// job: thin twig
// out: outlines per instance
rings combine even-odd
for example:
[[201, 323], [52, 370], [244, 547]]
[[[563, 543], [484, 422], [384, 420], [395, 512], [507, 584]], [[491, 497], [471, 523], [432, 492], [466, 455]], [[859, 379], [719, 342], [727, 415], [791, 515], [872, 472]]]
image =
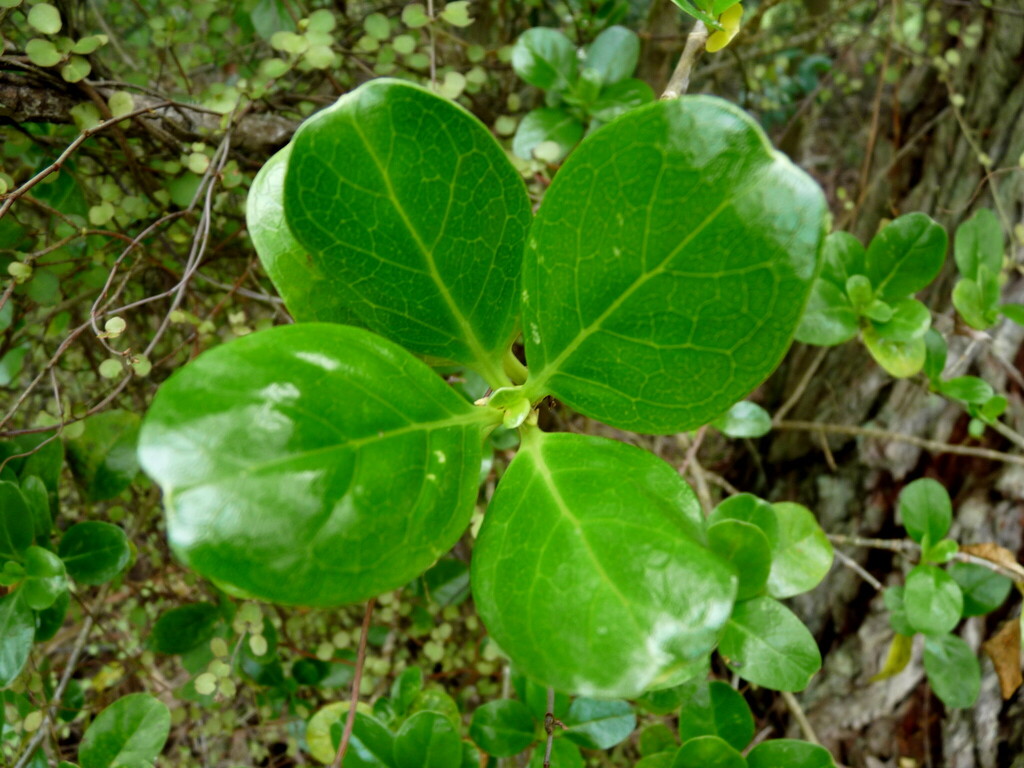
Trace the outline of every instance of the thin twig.
[[[885, 550], [905, 554], [918, 554], [922, 551], [920, 545], [910, 539], [883, 539], [836, 534], [827, 534], [828, 539], [835, 544], [865, 547]], [[1021, 582], [1021, 573], [997, 562], [966, 552], [955, 552], [951, 558], [955, 561], [974, 564], [989, 570], [1015, 582]], [[836, 550], [835, 554], [839, 557], [840, 553]]]
[[822, 432], [904, 442], [937, 453], [947, 453], [968, 456], [1017, 465], [1024, 466], [1024, 457], [1014, 455], [990, 449], [950, 444], [876, 428], [818, 422], [781, 420], [773, 426], [777, 429], [797, 431]]
[[874, 587], [878, 591], [884, 590], [884, 585], [874, 576], [853, 559], [844, 553], [838, 550], [834, 550], [833, 554], [840, 562]]
[[820, 745], [820, 742], [811, 724], [799, 703], [793, 694], [787, 691], [782, 691], [782, 696], [790, 711], [800, 727], [806, 740], [812, 743]]
[[795, 407], [805, 392], [817, 371], [827, 355], [830, 349], [829, 347], [821, 347], [806, 369], [801, 379], [789, 397], [773, 416], [773, 423], [777, 423], [784, 419], [787, 414]]
[[684, 49], [661, 98], [663, 100], [674, 99], [686, 93], [689, 86], [692, 70], [704, 49], [708, 38], [708, 30], [703, 22], [697, 21], [688, 36]]
[[371, 598], [367, 604], [362, 625], [352, 685], [352, 691], [350, 699], [350, 707], [347, 715], [342, 738], [331, 768], [341, 768], [346, 753], [353, 729], [360, 691], [361, 680], [366, 658], [366, 648], [370, 622], [376, 598]]

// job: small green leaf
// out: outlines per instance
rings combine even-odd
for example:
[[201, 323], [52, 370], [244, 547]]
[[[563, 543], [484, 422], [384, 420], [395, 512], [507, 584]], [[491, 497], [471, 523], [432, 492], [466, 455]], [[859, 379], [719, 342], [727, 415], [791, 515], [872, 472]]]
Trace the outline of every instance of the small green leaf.
[[1024, 304], [1002, 304], [998, 306], [998, 311], [1013, 322], [1019, 325], [1024, 325]]
[[774, 506], [750, 493], [742, 493], [730, 497], [721, 502], [712, 512], [707, 521], [709, 526], [722, 520], [738, 520], [751, 523], [760, 528], [767, 538], [771, 547], [776, 548], [779, 537], [779, 525]]
[[883, 599], [890, 612], [889, 621], [892, 628], [898, 634], [910, 637], [914, 635], [916, 631], [907, 618], [904, 597], [904, 586], [895, 586], [884, 589]]
[[993, 211], [982, 207], [971, 218], [963, 222], [956, 230], [954, 241], [954, 256], [961, 276], [978, 282], [979, 267], [985, 266], [992, 274], [998, 274], [1002, 269], [1004, 245], [1004, 235], [998, 219]]
[[855, 275], [864, 275], [866, 270], [865, 263], [865, 249], [862, 243], [853, 235], [846, 232], [838, 231], [830, 234], [826, 237], [823, 248], [822, 259], [823, 263], [820, 278], [844, 290], [850, 278]]
[[909, 298], [895, 300], [892, 304], [892, 314], [889, 320], [876, 324], [875, 329], [880, 337], [888, 341], [897, 342], [909, 342], [924, 336], [931, 326], [931, 313], [925, 305], [915, 299]]
[[962, 615], [966, 617], [983, 615], [997, 609], [1004, 603], [1012, 588], [1012, 580], [976, 563], [956, 562], [950, 565], [948, 571], [950, 575], [958, 584], [963, 594], [963, 608]]
[[639, 732], [638, 741], [639, 750], [641, 755], [650, 755], [668, 751], [675, 751], [678, 746], [677, 740], [671, 729], [663, 722], [655, 722], [647, 725]]
[[423, 4], [417, 3], [407, 5], [403, 8], [401, 17], [403, 24], [410, 28], [419, 28], [424, 26], [429, 23], [430, 19]]
[[[701, 21], [711, 29], [719, 30], [721, 27], [714, 16], [708, 12], [692, 5], [688, 0], [671, 0], [674, 4], [687, 14], [696, 19]], [[708, 6], [709, 10], [711, 6], [709, 2]]]
[[423, 670], [417, 666], [412, 666], [406, 668], [393, 682], [390, 691], [390, 696], [397, 714], [404, 715], [409, 709], [416, 697], [423, 688]]
[[167, 706], [149, 694], [137, 693], [122, 697], [101, 712], [86, 730], [79, 748], [79, 758], [82, 768], [116, 768], [120, 766], [136, 766], [153, 763], [163, 748], [169, 734], [171, 717]]
[[727, 436], [735, 438], [757, 438], [766, 434], [772, 429], [771, 417], [763, 407], [750, 401], [740, 401], [732, 406], [727, 412], [713, 421], [712, 426]]
[[566, 90], [576, 81], [578, 64], [575, 45], [558, 30], [538, 27], [527, 30], [517, 39], [512, 52], [512, 66], [517, 75], [528, 83], [544, 90]]
[[79, 437], [67, 441], [67, 459], [72, 472], [81, 485], [88, 500], [99, 501], [112, 499], [128, 488], [138, 472], [137, 445], [140, 418], [136, 413], [120, 410], [110, 410], [92, 416], [85, 420], [83, 433]]
[[688, 696], [684, 699], [679, 715], [679, 734], [683, 743], [701, 736], [718, 736], [735, 749], [742, 750], [748, 745], [754, 735], [755, 724], [750, 709], [742, 695], [728, 684], [718, 681], [696, 680], [684, 685]]
[[558, 146], [559, 152], [552, 162], [556, 162], [567, 156], [583, 136], [585, 126], [578, 120], [561, 108], [542, 108], [533, 110], [520, 121], [513, 139], [512, 149], [514, 154], [525, 159], [534, 158], [533, 150], [543, 142], [553, 142]]
[[117, 91], [110, 96], [108, 102], [109, 109], [114, 117], [120, 117], [131, 113], [135, 107], [134, 99], [131, 93], [123, 91]]
[[944, 228], [922, 213], [911, 213], [893, 220], [874, 237], [867, 250], [865, 257], [866, 273], [879, 297], [886, 300], [903, 298], [918, 291], [927, 285], [935, 278], [942, 266], [947, 248], [947, 236]]
[[186, 563], [201, 574], [247, 594], [282, 603], [327, 606], [360, 601], [408, 583], [449, 550], [465, 529], [476, 497], [483, 429], [501, 418], [495, 410], [471, 407], [428, 367], [397, 346], [365, 330], [333, 324], [301, 323], [261, 331], [208, 350], [162, 385], [146, 417], [139, 439], [141, 465], [163, 487], [171, 546]]
[[25, 562], [24, 566], [27, 577], [19, 591], [23, 592], [23, 598], [28, 607], [35, 611], [42, 611], [50, 608], [67, 588], [64, 564], [59, 557], [52, 552], [39, 546], [31, 546], [24, 553]]
[[630, 703], [620, 700], [598, 700], [581, 697], [574, 700], [570, 706], [565, 722], [568, 727], [564, 734], [566, 738], [588, 749], [609, 749], [625, 740], [636, 727], [636, 717]]
[[76, 41], [70, 51], [75, 54], [86, 55], [93, 53], [108, 42], [108, 35], [98, 34], [83, 37]]
[[876, 330], [872, 326], [863, 330], [863, 339], [869, 352], [878, 364], [891, 375], [897, 378], [906, 378], [914, 375], [921, 371], [924, 365], [926, 357], [926, 346], [923, 338], [918, 338], [908, 342], [894, 342], [881, 338]]
[[170, 654], [182, 654], [208, 643], [213, 636], [222, 617], [218, 606], [208, 603], [194, 603], [176, 607], [164, 612], [154, 624], [150, 638], [153, 649], [159, 653]]
[[973, 706], [980, 692], [981, 678], [980, 663], [968, 644], [956, 635], [943, 635], [926, 637], [924, 656], [924, 667], [933, 691], [946, 706], [952, 708], [963, 708]]
[[61, 76], [66, 82], [73, 83], [79, 82], [89, 75], [91, 71], [91, 65], [89, 61], [83, 57], [73, 54], [61, 69]]
[[122, 572], [131, 559], [131, 549], [127, 537], [122, 529], [114, 525], [98, 521], [87, 521], [74, 525], [66, 531], [60, 541], [59, 552], [71, 577], [80, 584], [95, 585], [106, 583]]
[[946, 365], [948, 350], [946, 342], [943, 336], [932, 327], [924, 336], [926, 348], [926, 358], [924, 366], [924, 372], [935, 389], [940, 386], [941, 377]]
[[[557, 738], [552, 742], [551, 763], [552, 768], [585, 768], [585, 763], [577, 746], [565, 738]], [[544, 768], [544, 758], [546, 745], [541, 744], [534, 750], [527, 768]], [[462, 768], [479, 768], [479, 761], [472, 766], [465, 766]]]
[[829, 751], [819, 745], [792, 739], [772, 739], [756, 745], [747, 756], [747, 768], [835, 768], [835, 762]]
[[451, 768], [461, 763], [462, 753], [461, 741], [457, 731], [448, 718], [435, 712], [424, 711], [416, 714], [404, 722], [395, 739], [394, 746], [394, 760], [395, 768]]
[[853, 338], [859, 330], [858, 316], [844, 289], [820, 277], [814, 284], [803, 315], [795, 335], [796, 341], [817, 346], [833, 346], [841, 344]]
[[642, 80], [627, 78], [603, 88], [590, 106], [589, 111], [592, 118], [602, 122], [608, 122], [631, 110], [654, 101], [656, 96], [650, 86]]
[[48, 3], [38, 3], [30, 8], [27, 18], [29, 24], [34, 28], [40, 32], [47, 35], [54, 35], [61, 31], [62, 25], [60, 13], [56, 7]]
[[952, 293], [953, 304], [965, 322], [970, 326], [979, 330], [988, 329], [998, 318], [996, 306], [986, 303], [980, 285], [973, 280], [965, 278], [957, 282]]
[[[634, 768], [671, 768], [677, 752], [677, 750], [668, 751], [644, 757], [635, 764]], [[542, 768], [539, 762], [537, 768]], [[530, 768], [536, 768], [531, 765]]]
[[762, 592], [773, 564], [770, 544], [764, 533], [756, 526], [750, 523], [733, 520], [724, 520], [709, 526], [707, 530], [708, 545], [710, 549], [734, 567], [739, 576], [737, 600], [743, 600]]
[[536, 740], [536, 730], [533, 718], [529, 710], [522, 702], [512, 699], [501, 699], [486, 703], [474, 710], [469, 729], [470, 736], [481, 749], [490, 755], [497, 757], [510, 757], [520, 753]]
[[901, 520], [911, 538], [921, 544], [926, 536], [932, 541], [939, 541], [948, 533], [952, 518], [952, 508], [949, 495], [941, 484], [930, 478], [916, 480], [904, 487], [899, 496], [899, 511]]
[[[524, 674], [557, 690], [589, 696], [635, 697], [649, 687], [663, 684], [710, 651], [735, 595], [736, 578], [731, 568], [700, 544], [702, 521], [696, 498], [674, 469], [647, 452], [611, 440], [566, 433], [544, 434], [532, 429], [501, 480], [479, 532], [472, 561], [472, 586], [478, 612], [493, 638]], [[554, 577], [523, 583], [522, 573], [558, 574]], [[649, 578], [656, 566], [657, 578]]]
[[25, 603], [19, 590], [0, 597], [0, 689], [5, 689], [18, 677], [27, 660], [33, 644], [35, 625], [33, 610]]
[[958, 585], [947, 573], [932, 565], [918, 565], [908, 574], [903, 594], [907, 619], [914, 630], [927, 634], [936, 635], [947, 633], [959, 623], [963, 608], [963, 595]]
[[42, 67], [52, 67], [58, 63], [63, 59], [63, 55], [56, 48], [52, 41], [39, 38], [35, 38], [28, 41], [25, 47], [25, 52], [31, 62], [37, 66]]
[[950, 561], [958, 551], [958, 546], [957, 542], [951, 539], [943, 539], [931, 545], [927, 537], [922, 544], [921, 562], [928, 563], [942, 564]]
[[995, 393], [990, 385], [982, 379], [971, 376], [961, 376], [941, 382], [938, 388], [940, 392], [950, 398], [973, 404], [984, 404], [993, 397]]
[[34, 521], [25, 498], [18, 486], [9, 481], [0, 481], [0, 564], [5, 560], [20, 560], [22, 552], [31, 545], [34, 537]]
[[875, 293], [870, 281], [865, 275], [860, 274], [850, 275], [843, 287], [853, 306], [859, 313], [863, 312], [875, 299]]
[[816, 587], [830, 570], [833, 560], [833, 547], [811, 511], [801, 505], [789, 502], [780, 502], [772, 505], [778, 524], [778, 535], [772, 550], [771, 570], [767, 582], [767, 593], [776, 598], [785, 598], [806, 592]]
[[460, 28], [470, 26], [473, 21], [469, 14], [469, 7], [470, 3], [466, 0], [456, 0], [453, 2], [447, 2], [440, 15], [445, 22]]
[[636, 33], [621, 26], [611, 26], [602, 31], [586, 50], [585, 63], [587, 67], [596, 71], [602, 84], [609, 85], [630, 77], [635, 69], [639, 58], [640, 50], [640, 40]]
[[801, 621], [785, 606], [770, 597], [759, 597], [736, 605], [721, 637], [719, 651], [728, 666], [742, 678], [758, 685], [781, 691], [798, 691], [804, 689], [821, 666], [821, 656], [813, 637]]
[[716, 736], [700, 736], [684, 743], [671, 764], [671, 768], [746, 768], [747, 764], [741, 753], [732, 747], [724, 740]]
[[[532, 226], [523, 265], [523, 329], [530, 375], [525, 386], [533, 400], [550, 393], [588, 416], [617, 427], [646, 433], [669, 434], [705, 424], [744, 397], [769, 374], [790, 344], [814, 276], [826, 209], [818, 185], [768, 146], [759, 127], [732, 104], [708, 96], [661, 101], [632, 111], [585, 138], [559, 171]], [[701, 194], [693, 194], [695, 178], [701, 178]], [[725, 244], [743, 241], [742, 250]]]

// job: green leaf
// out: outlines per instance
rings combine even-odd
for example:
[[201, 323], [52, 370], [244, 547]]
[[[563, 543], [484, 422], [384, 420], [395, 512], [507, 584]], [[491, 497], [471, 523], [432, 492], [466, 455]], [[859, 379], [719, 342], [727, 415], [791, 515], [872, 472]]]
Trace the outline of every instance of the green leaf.
[[154, 624], [150, 638], [153, 649], [160, 653], [169, 654], [182, 654], [208, 643], [214, 636], [216, 628], [222, 617], [220, 609], [211, 603], [194, 603], [176, 607], [164, 612]]
[[940, 382], [938, 389], [941, 393], [951, 398], [974, 404], [983, 404], [989, 401], [995, 394], [991, 386], [982, 379], [971, 376], [962, 376]]
[[28, 345], [22, 345], [9, 349], [0, 359], [0, 387], [17, 386], [19, 383], [19, 375], [22, 370], [25, 358], [30, 349]]
[[997, 609], [1004, 603], [1012, 588], [1012, 581], [986, 567], [974, 563], [956, 562], [949, 565], [948, 572], [961, 589], [963, 596], [963, 606], [962, 615], [966, 617], [983, 615]]
[[843, 288], [823, 279], [818, 279], [814, 284], [803, 315], [795, 334], [796, 341], [817, 346], [835, 346], [846, 342], [856, 336], [859, 328], [858, 315], [851, 304]]
[[53, 637], [63, 626], [70, 600], [69, 590], [63, 590], [58, 596], [55, 602], [48, 608], [36, 613], [36, 623], [34, 637], [34, 643], [45, 642]]
[[602, 122], [608, 122], [631, 110], [655, 100], [655, 94], [647, 83], [639, 79], [628, 78], [607, 86], [601, 90], [597, 97], [589, 107], [591, 117]]
[[984, 330], [990, 327], [998, 318], [997, 310], [994, 303], [990, 304], [986, 302], [980, 285], [971, 279], [964, 278], [958, 281], [954, 287], [952, 294], [953, 304], [957, 311], [968, 325], [979, 330]]
[[[524, 435], [523, 445], [500, 482], [480, 530], [472, 561], [472, 581], [477, 610], [491, 635], [524, 674], [557, 690], [589, 696], [636, 697], [645, 689], [667, 681], [711, 649], [735, 595], [736, 579], [731, 568], [700, 544], [702, 522], [698, 502], [676, 470], [649, 453], [611, 440], [572, 434], [544, 434], [532, 429]], [[523, 574], [544, 574], [545, 578], [525, 578]]]
[[932, 327], [924, 336], [926, 348], [926, 358], [924, 366], [924, 372], [934, 388], [938, 386], [946, 364], [948, 351], [946, 342], [942, 335]]
[[533, 718], [529, 710], [522, 702], [512, 699], [500, 699], [483, 704], [474, 711], [469, 729], [470, 736], [477, 745], [488, 754], [497, 757], [510, 757], [523, 751], [536, 740], [536, 730]]
[[849, 279], [855, 275], [863, 276], [866, 270], [865, 265], [865, 249], [862, 243], [853, 235], [846, 232], [838, 231], [830, 234], [825, 238], [822, 253], [822, 267], [820, 278], [845, 291]]
[[915, 212], [900, 217], [890, 222], [874, 237], [867, 250], [865, 257], [866, 273], [879, 297], [887, 301], [903, 298], [924, 288], [936, 277], [944, 262], [947, 245], [947, 236], [944, 228], [923, 213]]
[[548, 392], [586, 415], [624, 429], [665, 435], [705, 424], [744, 397], [772, 371], [788, 347], [814, 277], [825, 216], [824, 199], [816, 183], [770, 147], [759, 127], [741, 110], [716, 98], [696, 96], [652, 104], [633, 111], [587, 137], [568, 159], [551, 185], [531, 230], [523, 267], [523, 326], [530, 376], [525, 387], [534, 401]]
[[[585, 764], [578, 747], [566, 739], [557, 737], [552, 743], [551, 762], [552, 768], [585, 768]], [[542, 743], [534, 751], [527, 768], [544, 768], [544, 758], [546, 745]], [[477, 768], [478, 764], [472, 768]]]
[[901, 520], [911, 538], [921, 544], [927, 536], [933, 543], [941, 540], [948, 533], [952, 519], [952, 508], [949, 495], [941, 484], [930, 478], [916, 480], [904, 487], [900, 494], [898, 507]]
[[[671, 0], [674, 4], [687, 14], [703, 23], [712, 29], [718, 30], [722, 28], [718, 23], [715, 17], [700, 8], [694, 6], [687, 0]], [[707, 5], [710, 10], [710, 2]], [[699, 0], [694, 1], [699, 3]]]
[[[548, 710], [547, 703], [547, 688], [534, 682], [521, 674], [513, 673], [512, 680], [513, 686], [517, 696], [527, 707], [534, 719], [542, 723]], [[570, 699], [568, 695], [556, 691], [553, 714], [556, 718], [564, 721], [568, 714]]]
[[416, 697], [423, 688], [423, 670], [417, 666], [406, 667], [401, 674], [396, 677], [391, 686], [390, 694], [396, 713], [403, 716], [409, 709]]
[[719, 645], [719, 651], [728, 666], [742, 678], [758, 685], [781, 691], [798, 691], [804, 689], [821, 665], [821, 656], [813, 637], [801, 621], [785, 606], [770, 597], [759, 597], [736, 605], [723, 633]]
[[575, 45], [558, 30], [545, 28], [532, 28], [523, 33], [517, 40], [512, 51], [512, 66], [517, 75], [526, 82], [544, 90], [557, 90], [562, 91], [567, 89], [576, 81], [578, 64]]
[[373, 330], [417, 353], [473, 366], [494, 386], [508, 385], [501, 363], [516, 326], [517, 278], [525, 235], [530, 219], [530, 205], [523, 182], [489, 131], [472, 115], [451, 102], [409, 83], [384, 78], [366, 83], [305, 122], [296, 133], [285, 179], [284, 206], [289, 229], [334, 286], [344, 284], [359, 297], [352, 309]]
[[892, 314], [889, 320], [875, 324], [875, 330], [882, 339], [893, 342], [909, 342], [924, 336], [931, 326], [931, 313], [925, 305], [915, 299], [910, 298], [895, 300], [892, 304]]
[[671, 768], [746, 768], [747, 764], [741, 753], [732, 747], [724, 740], [716, 736], [700, 736], [684, 743], [671, 764]]
[[[357, 710], [348, 749], [344, 762], [345, 768], [393, 768], [396, 738], [385, 725], [375, 718]], [[343, 722], [348, 710], [347, 705], [341, 715], [330, 727], [331, 746], [330, 757], [326, 762], [330, 763], [338, 749], [343, 731]]]
[[442, 558], [423, 574], [422, 579], [424, 590], [432, 602], [442, 607], [459, 604], [469, 597], [470, 592], [469, 573], [469, 566], [461, 560], [454, 558]]
[[19, 590], [0, 597], [0, 689], [7, 688], [19, 675], [27, 660], [33, 644], [35, 625], [33, 612], [25, 602]]
[[833, 560], [833, 547], [811, 511], [801, 505], [788, 502], [780, 502], [772, 505], [778, 524], [778, 537], [772, 549], [771, 569], [767, 582], [767, 593], [776, 598], [785, 598], [806, 592], [816, 587], [830, 570]]
[[82, 80], [90, 74], [91, 70], [91, 64], [86, 58], [73, 54], [61, 69], [61, 77], [67, 82], [72, 83], [76, 83]]
[[581, 697], [574, 700], [570, 706], [565, 722], [568, 727], [564, 736], [585, 748], [602, 750], [609, 749], [625, 740], [636, 727], [636, 717], [630, 703], [620, 700], [598, 700]]
[[924, 665], [927, 676], [934, 692], [948, 708], [963, 708], [972, 706], [978, 698], [981, 682], [981, 669], [977, 658], [967, 643], [955, 635], [926, 636], [924, 656]]
[[0, 563], [8, 559], [20, 559], [21, 553], [32, 544], [34, 536], [34, 522], [26, 501], [18, 486], [9, 481], [0, 481]]
[[884, 589], [883, 599], [890, 612], [890, 625], [896, 633], [906, 636], [913, 636], [916, 632], [907, 618], [904, 597], [904, 586], [895, 586]]
[[655, 722], [647, 725], [639, 732], [638, 741], [639, 750], [641, 755], [652, 755], [660, 752], [675, 751], [678, 746], [677, 740], [671, 729], [663, 722]]
[[33, 28], [46, 35], [54, 35], [61, 31], [62, 25], [60, 13], [56, 7], [48, 3], [38, 3], [29, 10], [27, 17], [28, 22]]
[[174, 375], [160, 389], [146, 417], [140, 437], [141, 466], [163, 487], [171, 547], [183, 561], [201, 574], [235, 590], [280, 603], [325, 606], [357, 602], [410, 582], [456, 542], [468, 523], [476, 497], [483, 429], [501, 420], [498, 412], [470, 406], [428, 367], [392, 343], [361, 329], [330, 324], [307, 323], [272, 328], [209, 350]]
[[744, 400], [735, 404], [724, 414], [713, 421], [712, 426], [727, 436], [735, 438], [756, 438], [767, 434], [771, 429], [771, 417], [764, 408], [753, 402]]
[[957, 553], [959, 548], [957, 542], [947, 538], [939, 541], [933, 544], [926, 538], [922, 545], [921, 562], [940, 564], [948, 562]]
[[[108, 42], [108, 35], [98, 34], [83, 37], [76, 41], [71, 49], [71, 53], [86, 55], [93, 53]], [[121, 111], [113, 110], [113, 98], [110, 103], [114, 117], [131, 111], [131, 108]], [[118, 92], [113, 95], [116, 96], [121, 95], [131, 97], [131, 95], [125, 92]]]
[[1013, 322], [1017, 323], [1019, 325], [1024, 325], [1024, 305], [1020, 304], [1002, 304], [998, 306], [998, 311]]
[[63, 55], [56, 48], [52, 41], [39, 38], [35, 38], [28, 41], [25, 47], [25, 52], [31, 62], [37, 66], [42, 67], [51, 67], [56, 65], [63, 59]]
[[418, 694], [411, 707], [410, 713], [417, 713], [423, 711], [430, 711], [443, 714], [453, 725], [457, 729], [461, 728], [462, 722], [460, 710], [454, 699], [438, 686], [433, 685], [426, 688]]
[[87, 521], [74, 525], [65, 532], [60, 542], [59, 553], [65, 564], [69, 575], [80, 584], [97, 585], [110, 581], [123, 571], [131, 560], [131, 548], [127, 537], [122, 529], [114, 525], [97, 521]]
[[707, 521], [709, 525], [724, 520], [736, 520], [752, 523], [762, 530], [773, 549], [777, 546], [779, 535], [779, 525], [775, 510], [771, 504], [749, 493], [742, 493], [730, 497], [720, 503], [712, 512]]
[[926, 357], [926, 346], [923, 338], [918, 338], [908, 342], [896, 342], [883, 339], [873, 327], [864, 328], [862, 336], [865, 344], [869, 352], [878, 364], [891, 375], [897, 378], [906, 378], [914, 375], [921, 371], [924, 365]]
[[293, 147], [290, 143], [270, 158], [256, 175], [247, 198], [246, 219], [250, 237], [266, 272], [294, 318], [299, 321], [318, 321], [362, 325], [353, 308], [359, 301], [346, 283], [332, 284], [324, 270], [315, 262], [293, 236], [286, 222], [283, 203], [285, 175]]
[[819, 745], [792, 739], [772, 739], [756, 745], [747, 756], [747, 764], [749, 768], [835, 768], [835, 762], [828, 750]]
[[761, 592], [765, 586], [772, 564], [771, 546], [765, 534], [754, 524], [733, 520], [724, 520], [709, 526], [707, 530], [708, 545], [711, 550], [733, 566], [739, 576], [737, 600], [744, 600]]
[[162, 750], [170, 731], [171, 717], [167, 706], [149, 694], [137, 693], [122, 697], [101, 712], [86, 730], [79, 749], [79, 758], [82, 768], [112, 768], [153, 763]]
[[31, 546], [24, 552], [27, 578], [20, 588], [23, 593], [23, 598], [28, 607], [35, 611], [42, 611], [50, 608], [67, 589], [67, 583], [64, 564], [59, 557], [52, 552], [39, 546]]
[[843, 287], [857, 313], [864, 313], [867, 308], [875, 301], [875, 293], [870, 281], [865, 275], [857, 274], [849, 277]]
[[21, 480], [20, 489], [27, 506], [33, 522], [34, 538], [39, 541], [49, 541], [52, 525], [49, 497], [45, 484], [38, 476], [28, 475]]
[[394, 758], [395, 768], [451, 768], [461, 762], [462, 752], [461, 742], [457, 732], [449, 719], [435, 712], [425, 711], [416, 714], [405, 721], [398, 733], [394, 745]]
[[932, 565], [918, 565], [908, 574], [903, 594], [907, 619], [915, 631], [933, 635], [948, 633], [959, 623], [963, 608], [963, 595], [958, 585], [947, 573]]
[[468, 26], [474, 21], [469, 15], [468, 9], [470, 4], [467, 0], [456, 0], [453, 2], [447, 2], [441, 14], [441, 18], [446, 22], [460, 28]]
[[99, 501], [112, 499], [128, 488], [138, 471], [137, 444], [140, 420], [138, 415], [132, 412], [120, 410], [110, 410], [92, 416], [84, 421], [84, 431], [79, 437], [67, 441], [67, 457], [69, 466], [90, 501]]
[[640, 50], [640, 40], [636, 33], [624, 27], [618, 25], [609, 27], [602, 31], [586, 50], [585, 66], [596, 71], [602, 84], [609, 85], [630, 77], [635, 69], [639, 58]]
[[677, 749], [670, 752], [664, 752], [644, 757], [634, 765], [634, 768], [671, 768], [677, 752]]
[[964, 277], [977, 282], [980, 267], [984, 266], [993, 274], [999, 274], [1002, 269], [1004, 246], [1004, 238], [1002, 228], [995, 213], [990, 209], [982, 208], [956, 229], [954, 241], [954, 256], [960, 274]]
[[718, 736], [736, 750], [743, 750], [753, 738], [755, 725], [750, 709], [742, 695], [728, 684], [718, 681], [696, 680], [685, 685], [689, 696], [684, 700], [679, 716], [679, 735], [684, 744], [689, 740], [703, 736]]
[[543, 142], [552, 142], [558, 146], [559, 154], [551, 160], [556, 162], [567, 156], [583, 136], [584, 126], [574, 117], [561, 108], [542, 108], [530, 111], [520, 122], [513, 139], [512, 149], [514, 154], [525, 159], [532, 159], [534, 149]]

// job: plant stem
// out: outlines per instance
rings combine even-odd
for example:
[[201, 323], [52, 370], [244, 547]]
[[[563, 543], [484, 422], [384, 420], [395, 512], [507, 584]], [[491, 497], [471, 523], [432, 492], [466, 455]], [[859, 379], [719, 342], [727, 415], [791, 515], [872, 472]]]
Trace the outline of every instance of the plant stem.
[[838, 550], [834, 550], [834, 556], [843, 564], [874, 587], [877, 591], [881, 591], [885, 588], [881, 582], [858, 563], [846, 554]]
[[555, 721], [554, 713], [555, 697], [554, 689], [548, 686], [547, 693], [547, 710], [544, 723], [547, 736], [543, 768], [550, 768], [550, 763], [553, 744]]
[[689, 34], [683, 51], [667, 86], [661, 97], [662, 100], [674, 99], [687, 92], [693, 67], [696, 63], [704, 49], [708, 36], [708, 30], [703, 22], [697, 21]]
[[375, 603], [375, 598], [371, 598], [367, 603], [362, 625], [352, 686], [350, 705], [338, 751], [330, 768], [341, 768], [348, 746], [354, 726], [354, 722], [359, 698], [362, 674], [365, 664], [367, 640], [372, 613]]
[[511, 380], [514, 385], [522, 385], [526, 380], [528, 375], [528, 371], [526, 367], [516, 356], [510, 347], [506, 352], [503, 362], [504, 372]]

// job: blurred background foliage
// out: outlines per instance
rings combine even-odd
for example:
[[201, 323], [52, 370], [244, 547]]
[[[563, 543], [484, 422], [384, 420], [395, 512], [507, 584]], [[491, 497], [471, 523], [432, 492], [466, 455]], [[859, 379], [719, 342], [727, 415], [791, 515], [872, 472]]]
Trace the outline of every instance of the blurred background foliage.
[[[514, 75], [510, 62], [514, 40], [533, 26], [556, 27], [580, 48], [615, 24], [634, 30], [642, 41], [635, 77], [661, 93], [693, 22], [668, 0], [479, 0], [428, 5], [347, 0], [257, 0], [181, 3], [152, 0], [0, 0], [0, 428], [4, 457], [49, 450], [56, 531], [86, 520], [113, 523], [127, 531], [133, 558], [127, 570], [106, 586], [78, 587], [52, 637], [35, 645], [27, 672], [3, 694], [2, 759], [12, 766], [40, 725], [40, 715], [88, 620], [60, 713], [39, 754], [72, 759], [90, 716], [124, 694], [146, 690], [171, 705], [172, 731], [161, 765], [315, 765], [317, 748], [306, 721], [323, 706], [346, 698], [362, 610], [307, 611], [234, 603], [174, 563], [163, 540], [159, 494], [133, 465], [134, 429], [159, 383], [196, 354], [220, 342], [290, 319], [261, 270], [245, 231], [244, 201], [255, 172], [304, 118], [367, 79], [387, 75], [430, 85], [479, 116], [508, 150], [538, 203], [564, 152], [510, 152], [519, 124], [546, 96]], [[838, 226], [867, 239], [887, 218], [920, 209], [950, 227], [982, 205], [1002, 205], [1021, 250], [1024, 146], [1024, 11], [1015, 0], [764, 0], [746, 3], [741, 33], [726, 49], [698, 60], [689, 91], [723, 96], [753, 113], [777, 145], [823, 184]], [[1020, 766], [1021, 701], [983, 698], [976, 714], [945, 715], [920, 680], [853, 697], [879, 665], [868, 616], [878, 608], [875, 596], [838, 577], [797, 607], [837, 664], [804, 700], [820, 739], [850, 766]], [[802, 435], [774, 434], [756, 441], [709, 438], [699, 453], [716, 496], [733, 487], [829, 508], [833, 527], [872, 535], [894, 525], [884, 516], [904, 475], [931, 471], [965, 496], [987, 482], [1015, 522], [987, 522], [994, 538], [1020, 552], [1019, 475], [994, 477], [991, 465], [934, 463], [920, 452], [894, 454], [847, 438], [831, 444]], [[467, 543], [416, 582], [380, 599], [372, 621], [363, 699], [380, 698], [408, 666], [423, 668], [426, 686], [412, 706], [466, 713], [518, 685], [481, 628], [468, 599]], [[891, 380], [863, 378], [868, 365], [855, 349], [833, 351], [796, 409], [796, 415], [857, 424], [880, 418], [889, 427], [928, 437], [939, 419], [922, 419]], [[761, 729], [775, 736], [798, 733], [796, 712], [779, 697], [746, 689]], [[767, 407], [780, 403], [816, 353], [799, 347], [758, 396]], [[981, 339], [956, 328], [973, 365], [993, 344], [1015, 370], [1020, 337]], [[636, 734], [611, 750], [584, 749], [589, 766], [633, 766], [642, 752]], [[647, 446], [680, 466], [697, 448], [685, 437], [650, 439]], [[507, 462], [512, 434], [492, 439], [487, 495]], [[993, 363], [1016, 418], [1020, 411], [1020, 377]], [[861, 558], [882, 581], [901, 566], [890, 554]], [[548, 417], [577, 432], [602, 429], [554, 408]], [[640, 708], [642, 723], [668, 722], [657, 705]]]

